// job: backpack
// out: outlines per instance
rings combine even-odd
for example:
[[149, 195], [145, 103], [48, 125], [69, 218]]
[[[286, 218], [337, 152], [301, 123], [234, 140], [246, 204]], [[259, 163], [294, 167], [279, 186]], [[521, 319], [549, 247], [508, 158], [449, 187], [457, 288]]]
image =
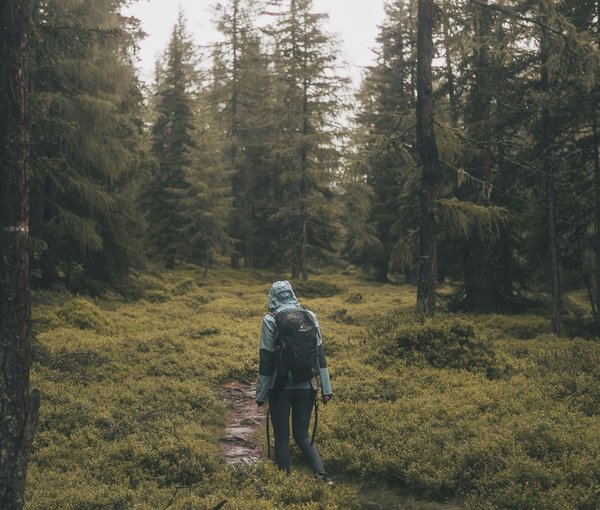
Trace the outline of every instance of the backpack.
[[311, 314], [304, 308], [289, 308], [273, 314], [277, 327], [277, 337], [275, 345], [275, 361], [280, 385], [299, 383], [309, 381], [319, 373], [317, 338], [317, 326]]

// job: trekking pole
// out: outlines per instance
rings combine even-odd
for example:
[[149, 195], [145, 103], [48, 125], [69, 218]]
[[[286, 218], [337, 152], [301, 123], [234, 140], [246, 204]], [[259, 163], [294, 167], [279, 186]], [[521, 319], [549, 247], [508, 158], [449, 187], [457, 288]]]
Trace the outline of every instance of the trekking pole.
[[270, 406], [269, 408], [266, 417], [266, 427], [267, 447], [267, 458], [270, 458], [270, 448], [271, 450], [270, 437], [269, 423], [270, 415]]
[[312, 434], [310, 446], [312, 447], [314, 445], [314, 441], [317, 429], [318, 417], [318, 402], [317, 395], [315, 395], [315, 417], [313, 425], [313, 429]]

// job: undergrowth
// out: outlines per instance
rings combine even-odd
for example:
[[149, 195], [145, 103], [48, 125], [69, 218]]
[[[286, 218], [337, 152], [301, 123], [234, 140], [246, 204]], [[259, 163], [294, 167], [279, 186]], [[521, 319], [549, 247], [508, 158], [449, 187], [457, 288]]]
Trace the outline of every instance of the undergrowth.
[[230, 380], [252, 381], [256, 379], [260, 324], [273, 275], [268, 272], [217, 270], [204, 279], [200, 267], [178, 271], [139, 274], [116, 295], [105, 293], [102, 299], [41, 291], [34, 296], [36, 351], [31, 384], [42, 391], [42, 408], [30, 463], [27, 493], [27, 509], [167, 508], [174, 509], [336, 509], [369, 508], [371, 495], [361, 487], [385, 486], [387, 508], [449, 508], [590, 509], [599, 507], [600, 451], [600, 345], [596, 340], [560, 339], [547, 335], [546, 320], [538, 316], [444, 316], [424, 321], [412, 315], [414, 288], [404, 285], [382, 285], [366, 281], [357, 274], [322, 275], [295, 287], [301, 302], [318, 313], [328, 355], [335, 400], [320, 412], [317, 442], [328, 469], [342, 480], [331, 488], [315, 481], [296, 455], [295, 473], [287, 477], [266, 460], [251, 468], [227, 467], [217, 443], [227, 418], [217, 393]]

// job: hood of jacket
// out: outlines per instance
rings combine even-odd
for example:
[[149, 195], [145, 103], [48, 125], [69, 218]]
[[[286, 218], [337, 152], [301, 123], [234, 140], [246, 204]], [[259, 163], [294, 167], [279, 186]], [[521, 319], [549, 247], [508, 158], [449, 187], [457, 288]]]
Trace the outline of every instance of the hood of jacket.
[[283, 308], [299, 306], [299, 303], [293, 291], [291, 284], [287, 281], [278, 281], [274, 282], [270, 290], [268, 298], [268, 307], [269, 311], [276, 312]]

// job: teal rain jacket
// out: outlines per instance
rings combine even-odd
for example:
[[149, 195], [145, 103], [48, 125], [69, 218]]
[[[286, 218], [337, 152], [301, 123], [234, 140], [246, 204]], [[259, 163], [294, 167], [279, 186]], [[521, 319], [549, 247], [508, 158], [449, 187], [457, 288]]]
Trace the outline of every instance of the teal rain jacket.
[[[256, 402], [265, 402], [268, 398], [268, 392], [273, 387], [277, 375], [274, 361], [275, 351], [275, 344], [277, 336], [275, 317], [269, 313], [263, 318], [260, 342], [260, 356], [259, 379], [256, 390]], [[290, 308], [299, 308], [300, 305], [293, 291], [291, 284], [287, 281], [278, 281], [273, 283], [268, 296], [268, 308], [270, 312], [278, 312]], [[329, 375], [324, 352], [319, 324], [316, 315], [309, 311], [313, 318], [317, 329], [317, 344], [319, 348], [319, 372], [321, 383], [322, 395], [331, 395], [332, 393]], [[316, 377], [312, 380], [303, 383], [287, 384], [284, 389], [317, 389]]]

